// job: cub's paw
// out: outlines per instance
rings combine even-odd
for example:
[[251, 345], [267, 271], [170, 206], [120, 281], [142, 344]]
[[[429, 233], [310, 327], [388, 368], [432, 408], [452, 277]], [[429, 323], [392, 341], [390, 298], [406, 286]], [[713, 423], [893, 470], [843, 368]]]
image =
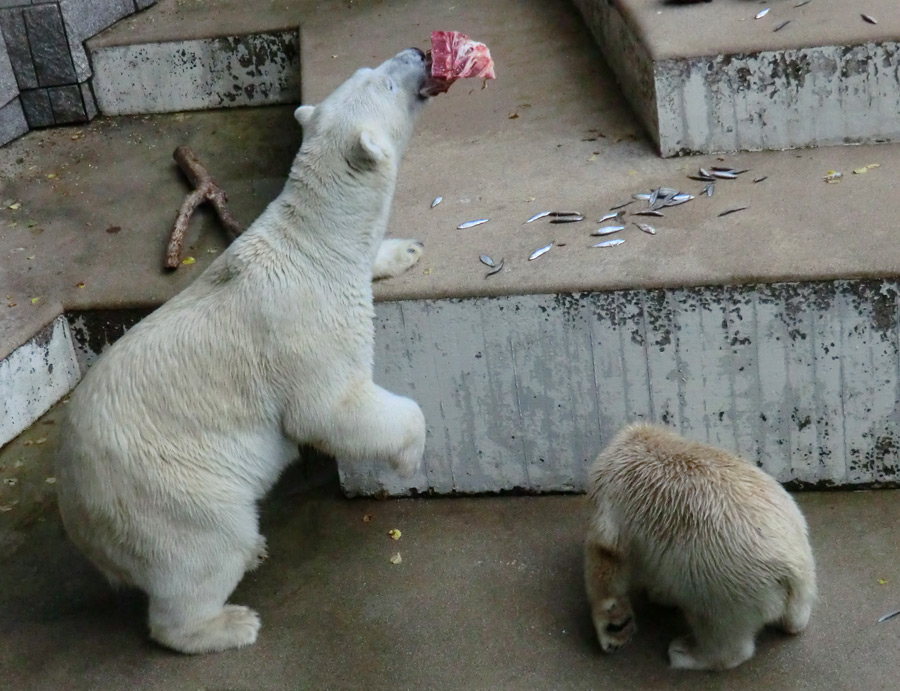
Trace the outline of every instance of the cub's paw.
[[407, 270], [417, 262], [423, 253], [424, 244], [418, 240], [406, 239], [386, 239], [381, 242], [373, 267], [373, 278], [378, 279], [396, 276]]
[[688, 636], [680, 636], [672, 641], [668, 648], [668, 654], [670, 665], [673, 669], [681, 669], [696, 670], [705, 669], [709, 666], [694, 656], [691, 641]]
[[594, 623], [599, 643], [603, 652], [610, 653], [625, 645], [633, 637], [637, 629], [632, 610], [628, 603], [618, 598], [610, 598], [601, 603], [594, 616]]

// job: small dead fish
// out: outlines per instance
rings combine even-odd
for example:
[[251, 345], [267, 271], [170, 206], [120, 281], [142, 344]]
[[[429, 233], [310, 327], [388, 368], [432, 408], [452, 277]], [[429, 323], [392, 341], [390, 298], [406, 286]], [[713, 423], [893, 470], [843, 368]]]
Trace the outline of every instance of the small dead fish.
[[490, 220], [487, 218], [480, 219], [466, 222], [465, 222], [457, 226], [457, 229], [468, 229], [488, 222]]
[[660, 189], [658, 188], [651, 192], [649, 199], [648, 197], [648, 202], [649, 206], [653, 207], [656, 203], [659, 198], [660, 194]]
[[736, 207], [728, 209], [718, 214], [718, 217], [723, 217], [746, 209], [749, 207], [744, 206], [740, 207]]
[[525, 222], [527, 224], [548, 216], [553, 212], [550, 211], [544, 211], [534, 215]]
[[433, 200], [431, 204], [431, 208], [435, 207], [443, 201], [443, 197], [442, 196], [438, 196]]
[[577, 222], [583, 221], [586, 218], [582, 215], [568, 215], [555, 218], [549, 222], [552, 224], [557, 224]]
[[650, 205], [650, 211], [656, 211], [670, 204], [674, 198], [678, 193], [677, 191], [672, 191], [672, 193], [665, 196], [659, 197], [654, 203]]
[[547, 245], [534, 251], [528, 258], [529, 262], [530, 261], [534, 260], [546, 253], [551, 249], [554, 243], [552, 242]]
[[773, 30], [773, 32], [777, 32], [786, 27], [791, 21], [792, 20], [785, 20], [785, 21], [776, 26]]
[[801, 2], [793, 6], [794, 8], [798, 8], [810, 3], [813, 0], [804, 0]]
[[753, 179], [753, 183], [758, 183], [762, 182], [766, 180], [768, 176], [761, 176]]
[[694, 199], [694, 195], [679, 192], [666, 200], [664, 207], [670, 207], [679, 205], [685, 203]]
[[770, 9], [771, 8], [765, 8], [757, 13], [754, 18], [758, 20], [764, 17], [769, 13]]
[[878, 623], [882, 623], [891, 619], [899, 615], [900, 615], [900, 610], [897, 610], [884, 615], [878, 619]]
[[687, 178], [694, 180], [708, 182], [714, 180], [713, 176], [693, 175], [688, 175]]
[[651, 235], [655, 235], [657, 231], [654, 227], [646, 224], [640, 223], [634, 223], [641, 231]]
[[591, 236], [603, 236], [619, 232], [625, 229], [625, 226], [621, 225], [614, 226], [608, 226], [599, 228], [591, 233]]
[[679, 191], [675, 189], [666, 187], [660, 187], [659, 190], [659, 197], [668, 197], [679, 194]]
[[613, 213], [609, 213], [605, 215], [600, 219], [599, 218], [598, 223], [604, 223], [611, 220], [617, 219], [621, 219], [624, 215], [624, 211], [618, 211]]
[[562, 212], [558, 211], [554, 211], [549, 214], [549, 216], [558, 218], [561, 217], [583, 217], [582, 213], [575, 211], [566, 211]]
[[490, 256], [482, 254], [479, 258], [481, 262], [485, 265], [489, 267], [495, 267], [495, 262]]
[[700, 168], [699, 171], [699, 176], [711, 179], [714, 177], [711, 171], [708, 170], [704, 168]]
[[660, 217], [664, 217], [663, 213], [657, 210], [652, 209], [650, 210], [635, 212], [631, 215], [638, 216], [645, 216]]
[[625, 242], [625, 240], [620, 238], [618, 239], [613, 239], [598, 243], [591, 247], [598, 248], [607, 248], [619, 246]]
[[734, 171], [728, 170], [729, 171], [721, 170], [714, 170], [712, 173], [714, 178], [723, 179], [736, 179], [737, 175]]
[[613, 211], [620, 210], [634, 203], [634, 200], [630, 200], [623, 203], [610, 207], [610, 211]]
[[713, 196], [715, 190], [715, 186], [714, 182], [709, 182], [704, 188], [701, 193], [709, 197]]
[[862, 19], [866, 22], [875, 25], [877, 25], [877, 20], [873, 17], [869, 15], [865, 14], [861, 14]]
[[504, 263], [504, 259], [502, 258], [485, 276], [485, 278], [494, 275], [502, 270]]
[[637, 200], [641, 200], [648, 201], [651, 199], [652, 193], [637, 193], [632, 195], [633, 199]]

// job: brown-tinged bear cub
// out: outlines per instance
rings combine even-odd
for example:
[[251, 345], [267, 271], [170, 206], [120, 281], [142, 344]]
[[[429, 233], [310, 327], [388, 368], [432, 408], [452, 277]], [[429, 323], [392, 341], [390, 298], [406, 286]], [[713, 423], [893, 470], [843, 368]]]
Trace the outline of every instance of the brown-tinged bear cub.
[[622, 430], [596, 460], [591, 470], [589, 495], [593, 511], [585, 548], [586, 588], [600, 645], [606, 653], [624, 645], [637, 630], [628, 593], [644, 589], [653, 601], [682, 609], [692, 634], [674, 639], [667, 650], [672, 668], [725, 670], [735, 667], [753, 656], [756, 633], [770, 623], [796, 635], [806, 627], [816, 596], [815, 568], [804, 517], [788, 493], [771, 477], [749, 463], [722, 450], [684, 439], [660, 426], [638, 423]]

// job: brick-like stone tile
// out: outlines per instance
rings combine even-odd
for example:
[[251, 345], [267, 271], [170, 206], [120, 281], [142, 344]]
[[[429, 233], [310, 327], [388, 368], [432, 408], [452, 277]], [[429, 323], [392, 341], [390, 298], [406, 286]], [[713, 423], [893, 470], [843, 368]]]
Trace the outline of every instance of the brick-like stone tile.
[[21, 93], [20, 97], [27, 122], [30, 127], [34, 128], [52, 126], [55, 121], [47, 89], [40, 89], [28, 90]]
[[96, 117], [98, 113], [98, 109], [89, 80], [79, 84], [85, 109], [86, 119], [89, 121]]
[[43, 86], [54, 86], [66, 84], [74, 84], [77, 80], [70, 53], [69, 46], [59, 9], [55, 4], [34, 6], [23, 10], [29, 43], [32, 47], [32, 55], [39, 84]]
[[0, 146], [1, 146], [24, 134], [29, 130], [28, 125], [23, 113], [19, 99], [16, 98], [0, 108]]
[[33, 89], [39, 86], [32, 59], [22, 11], [18, 9], [0, 10], [0, 29], [3, 35], [10, 62], [20, 90]]
[[77, 77], [77, 81], [83, 81], [91, 76], [90, 64], [83, 47], [83, 42], [122, 18], [134, 13], [136, 8], [133, 0], [60, 0], [59, 6], [71, 47], [71, 57]]
[[4, 105], [13, 99], [18, 95], [19, 91], [2, 32], [0, 32], [0, 106]]
[[86, 121], [86, 116], [82, 100], [80, 87], [76, 84], [48, 89], [51, 104], [56, 124], [63, 124]]

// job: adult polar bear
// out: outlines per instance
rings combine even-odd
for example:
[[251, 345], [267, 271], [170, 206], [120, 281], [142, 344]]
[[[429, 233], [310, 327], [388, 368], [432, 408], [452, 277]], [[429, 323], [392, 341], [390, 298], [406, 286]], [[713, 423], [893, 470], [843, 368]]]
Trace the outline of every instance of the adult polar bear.
[[399, 473], [411, 474], [419, 465], [425, 445], [425, 422], [418, 404], [373, 384], [373, 312], [371, 278], [398, 274], [416, 262], [422, 244], [408, 240], [383, 240], [400, 161], [431, 82], [424, 54], [410, 48], [374, 69], [361, 69], [318, 106], [302, 106], [295, 111], [305, 133], [284, 190], [249, 228], [194, 283], [131, 330], [98, 360], [74, 393], [67, 408], [58, 463], [59, 506], [69, 536], [111, 581], [136, 586], [149, 594], [149, 635], [164, 645], [186, 653], [214, 652], [254, 643], [260, 625], [258, 615], [249, 608], [225, 603], [243, 575], [265, 556], [265, 541], [258, 531], [257, 503], [297, 454], [297, 443], [312, 444], [342, 458], [388, 461]]

